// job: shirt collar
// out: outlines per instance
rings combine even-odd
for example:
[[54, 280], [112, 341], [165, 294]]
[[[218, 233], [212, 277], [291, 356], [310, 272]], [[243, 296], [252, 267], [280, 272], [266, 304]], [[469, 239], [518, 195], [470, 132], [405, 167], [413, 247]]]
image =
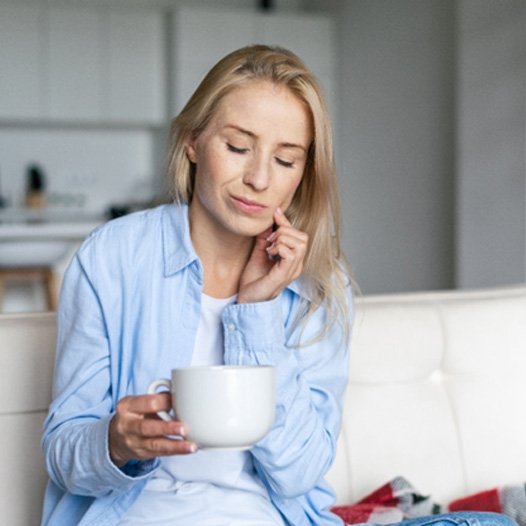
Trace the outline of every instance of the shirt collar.
[[[174, 204], [165, 205], [162, 216], [162, 236], [164, 263], [164, 272], [166, 277], [171, 276], [199, 259], [191, 242], [188, 213], [188, 204]], [[297, 295], [310, 301], [310, 295], [306, 293], [305, 287], [301, 283], [301, 277], [291, 283], [286, 287]]]
[[191, 241], [188, 214], [188, 206], [185, 204], [174, 204], [164, 206], [161, 220], [162, 224], [162, 235], [164, 266], [164, 272], [165, 276], [173, 275], [185, 267], [191, 264], [198, 259]]

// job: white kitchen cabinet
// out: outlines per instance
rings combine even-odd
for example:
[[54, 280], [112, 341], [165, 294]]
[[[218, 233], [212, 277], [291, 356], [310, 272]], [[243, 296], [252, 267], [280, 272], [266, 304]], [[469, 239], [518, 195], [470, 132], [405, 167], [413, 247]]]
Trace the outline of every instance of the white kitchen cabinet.
[[334, 109], [333, 20], [328, 16], [300, 13], [283, 13], [279, 11], [267, 14], [255, 10], [205, 9], [182, 6], [174, 12], [173, 59], [173, 69], [171, 110], [173, 115], [177, 114], [212, 65], [229, 52], [243, 46], [258, 43], [279, 45], [289, 48], [300, 56], [318, 77], [329, 99], [329, 107]]
[[107, 101], [109, 118], [113, 121], [138, 122], [161, 124], [166, 121], [166, 98], [165, 34], [162, 17], [158, 11], [132, 10], [110, 10], [108, 18], [108, 45], [106, 66], [108, 74]]
[[20, 118], [30, 118], [40, 113], [41, 108], [41, 57], [42, 41], [40, 29], [41, 17], [41, 8], [36, 5], [26, 5], [0, 4], [0, 119], [10, 120]]
[[229, 52], [251, 43], [255, 43], [254, 34], [255, 21], [251, 12], [224, 9], [181, 7], [175, 11], [172, 59], [173, 83], [171, 111], [173, 117], [180, 111], [201, 80], [212, 66], [221, 58]]
[[49, 100], [48, 117], [55, 119], [125, 123], [161, 124], [164, 120], [165, 106], [164, 57], [164, 34], [161, 13], [157, 11], [115, 9], [72, 6], [68, 7], [52, 7], [49, 11]]
[[37, 5], [8, 3], [0, 6], [0, 120], [30, 122], [160, 125], [165, 121], [166, 103], [165, 68], [165, 35], [163, 11], [159, 9], [123, 8], [105, 6], [59, 5], [45, 4]]
[[73, 6], [60, 7], [55, 6], [48, 8], [46, 30], [48, 43], [46, 73], [47, 93], [44, 116], [54, 120], [69, 120], [98, 121], [103, 116], [104, 102], [104, 70], [103, 60], [105, 55], [104, 40], [103, 10]]

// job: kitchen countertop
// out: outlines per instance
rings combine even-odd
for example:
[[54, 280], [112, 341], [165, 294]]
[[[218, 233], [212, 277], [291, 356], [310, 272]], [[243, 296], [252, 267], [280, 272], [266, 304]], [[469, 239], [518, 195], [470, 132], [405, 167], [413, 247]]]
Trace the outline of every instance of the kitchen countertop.
[[21, 208], [7, 208], [0, 210], [0, 241], [27, 240], [49, 240], [53, 239], [78, 241], [83, 239], [95, 228], [107, 219], [101, 215], [82, 211], [51, 209], [36, 210]]
[[88, 222], [62, 223], [49, 222], [51, 223], [33, 224], [4, 224], [0, 223], [0, 242], [4, 241], [38, 239], [80, 240], [84, 238], [95, 228], [101, 223]]

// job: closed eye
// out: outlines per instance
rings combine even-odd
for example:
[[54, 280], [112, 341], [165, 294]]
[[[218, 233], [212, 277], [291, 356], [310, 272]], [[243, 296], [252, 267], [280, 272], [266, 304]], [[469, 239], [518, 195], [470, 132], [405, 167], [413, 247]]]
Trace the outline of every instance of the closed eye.
[[293, 168], [294, 166], [294, 162], [289, 162], [284, 160], [277, 157], [275, 159], [278, 164], [287, 168]]
[[240, 154], [243, 154], [248, 152], [248, 148], [239, 148], [229, 143], [227, 143], [227, 147], [229, 151]]

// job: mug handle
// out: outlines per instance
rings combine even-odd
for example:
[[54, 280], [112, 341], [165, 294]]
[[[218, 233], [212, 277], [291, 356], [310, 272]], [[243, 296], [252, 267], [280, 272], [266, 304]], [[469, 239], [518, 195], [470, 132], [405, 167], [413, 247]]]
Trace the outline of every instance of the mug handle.
[[[167, 379], [157, 379], [152, 382], [149, 386], [147, 392], [149, 394], [157, 394], [157, 390], [161, 387], [166, 387], [170, 393], [171, 389], [171, 381]], [[162, 410], [157, 412], [157, 415], [163, 420], [168, 422], [174, 420], [166, 411]]]

